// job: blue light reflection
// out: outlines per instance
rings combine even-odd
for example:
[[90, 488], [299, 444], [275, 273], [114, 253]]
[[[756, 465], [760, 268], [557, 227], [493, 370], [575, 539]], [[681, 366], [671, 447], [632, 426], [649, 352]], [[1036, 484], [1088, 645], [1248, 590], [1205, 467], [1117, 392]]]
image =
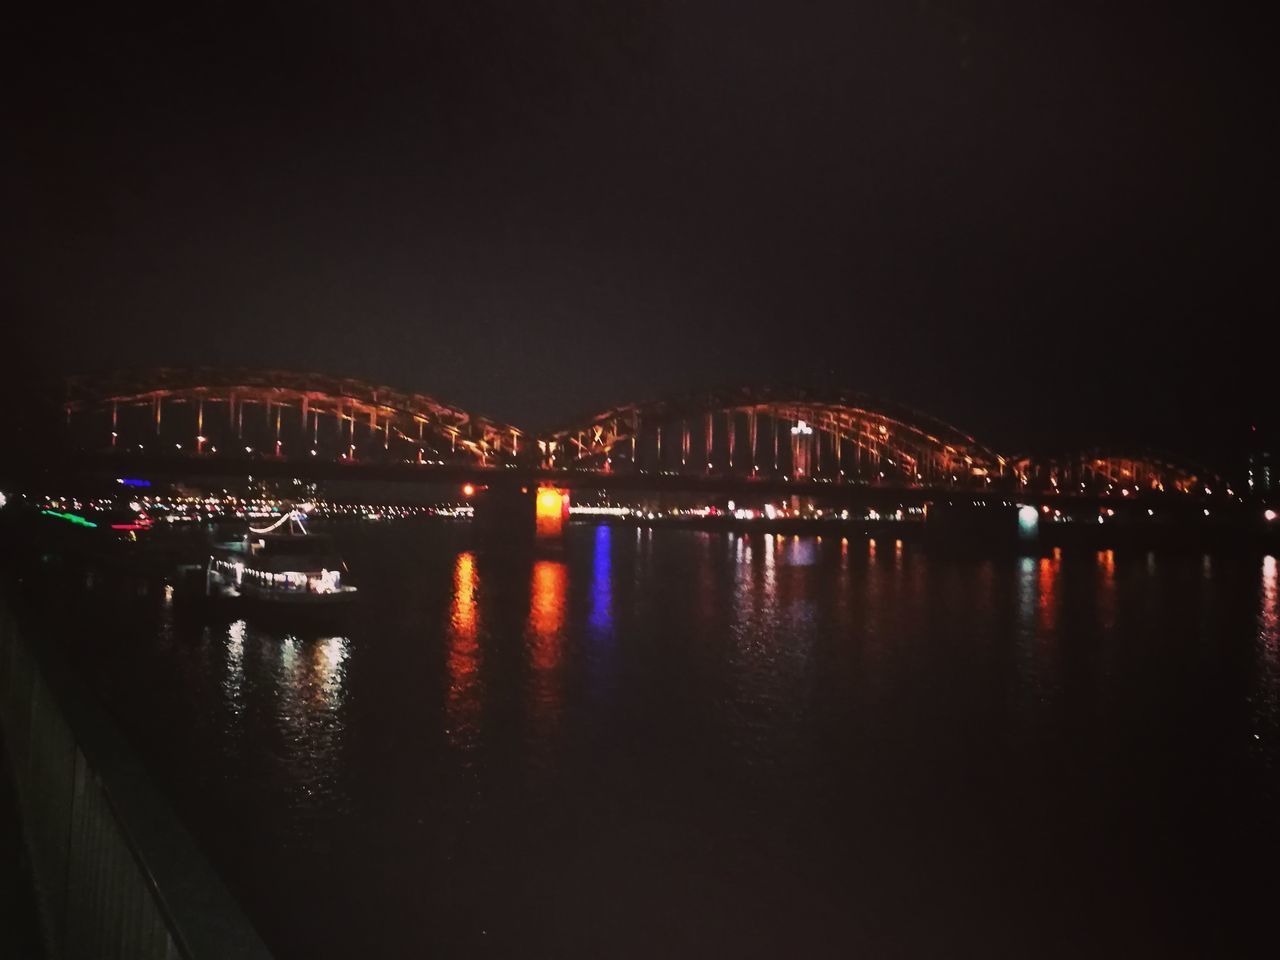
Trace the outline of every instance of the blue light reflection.
[[612, 549], [612, 528], [606, 524], [600, 524], [596, 529], [593, 555], [592, 574], [591, 602], [589, 623], [593, 634], [597, 639], [605, 639], [613, 633], [611, 553]]

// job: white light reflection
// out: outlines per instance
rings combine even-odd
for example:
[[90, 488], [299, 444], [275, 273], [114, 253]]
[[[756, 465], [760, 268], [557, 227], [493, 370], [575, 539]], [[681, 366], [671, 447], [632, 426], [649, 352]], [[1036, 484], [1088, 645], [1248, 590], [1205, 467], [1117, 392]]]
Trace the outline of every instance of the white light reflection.
[[716, 698], [712, 714], [753, 766], [785, 763], [787, 737], [759, 736], [760, 724], [782, 729], [797, 721], [802, 713], [779, 708], [802, 699], [810, 677], [812, 647], [817, 633], [813, 606], [803, 585], [820, 575], [816, 565], [817, 550], [814, 540], [764, 533], [761, 547], [749, 553], [753, 562], [736, 566], [731, 603], [724, 607], [713, 570], [709, 569], [698, 594], [715, 604], [707, 610], [708, 622], [719, 626], [727, 613], [730, 631], [723, 661], [729, 686], [724, 697]]
[[765, 534], [764, 563], [764, 572], [766, 589], [771, 599], [776, 583], [776, 561], [777, 537], [771, 534]]
[[1259, 695], [1255, 698], [1256, 710], [1254, 737], [1256, 741], [1267, 741], [1265, 748], [1268, 752], [1274, 747], [1270, 742], [1280, 736], [1280, 602], [1277, 565], [1277, 558], [1273, 555], [1266, 555], [1262, 562], [1259, 589], [1258, 633], [1257, 640]]
[[311, 638], [286, 635], [276, 638], [255, 634], [253, 638], [269, 664], [273, 676], [274, 714], [281, 739], [274, 757], [286, 767], [294, 788], [287, 801], [296, 810], [345, 810], [348, 800], [337, 769], [346, 738], [344, 715], [347, 665], [350, 655], [349, 639], [339, 636]]
[[816, 565], [820, 555], [820, 551], [813, 539], [807, 537], [802, 540], [793, 537], [786, 560], [788, 566], [797, 567]]
[[1277, 591], [1277, 557], [1268, 554], [1263, 560], [1261, 583], [1261, 603], [1259, 619], [1260, 635], [1273, 650], [1280, 645], [1280, 616], [1277, 609], [1278, 604]]
[[223, 691], [225, 699], [234, 715], [239, 716], [244, 710], [243, 688], [244, 684], [244, 647], [247, 624], [243, 619], [229, 624], [225, 646], [226, 656], [226, 672], [223, 683]]
[[319, 689], [328, 709], [336, 709], [341, 706], [344, 694], [345, 667], [349, 654], [348, 639], [340, 636], [333, 636], [317, 641], [313, 661], [314, 675], [319, 685]]

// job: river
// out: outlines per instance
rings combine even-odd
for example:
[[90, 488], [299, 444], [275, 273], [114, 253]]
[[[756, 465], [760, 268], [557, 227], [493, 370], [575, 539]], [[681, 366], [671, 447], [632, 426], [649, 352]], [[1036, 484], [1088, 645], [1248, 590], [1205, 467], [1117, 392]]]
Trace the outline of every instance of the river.
[[477, 544], [462, 522], [339, 528], [337, 539], [363, 596], [351, 621], [304, 634], [184, 616], [158, 585], [100, 572], [76, 584], [65, 612], [79, 663], [280, 959], [433, 956], [629, 957], [1247, 955], [1271, 940], [1280, 833], [1280, 617], [1276, 558], [1262, 553], [1067, 549], [1032, 555], [946, 551], [918, 542], [573, 525], [559, 555]]

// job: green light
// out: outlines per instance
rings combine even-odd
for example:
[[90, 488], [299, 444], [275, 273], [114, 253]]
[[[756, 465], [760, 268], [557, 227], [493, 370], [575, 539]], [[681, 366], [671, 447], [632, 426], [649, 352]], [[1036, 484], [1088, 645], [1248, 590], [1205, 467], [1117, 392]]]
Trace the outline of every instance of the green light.
[[95, 528], [98, 526], [96, 523], [74, 514], [47, 509], [43, 509], [40, 513], [70, 522], [77, 525], [89, 528]]

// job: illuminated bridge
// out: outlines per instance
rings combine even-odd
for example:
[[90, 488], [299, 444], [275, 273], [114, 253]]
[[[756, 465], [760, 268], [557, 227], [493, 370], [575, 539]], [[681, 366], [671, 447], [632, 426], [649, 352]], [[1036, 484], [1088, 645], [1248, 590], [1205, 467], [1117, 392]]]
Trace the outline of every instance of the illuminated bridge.
[[1004, 459], [953, 426], [920, 413], [857, 393], [775, 388], [740, 388], [612, 409], [541, 439], [540, 449], [547, 465], [563, 469], [628, 470], [661, 473], [738, 473], [746, 476], [841, 482], [887, 482], [903, 485], [984, 483], [1007, 472]]
[[348, 378], [273, 370], [164, 370], [71, 379], [64, 399], [67, 449], [81, 463], [121, 465], [171, 473], [232, 474], [252, 468], [254, 475], [442, 480], [469, 480], [495, 476], [609, 490], [886, 490], [921, 497], [929, 490], [1015, 492], [1041, 499], [1062, 496], [1108, 497], [1229, 494], [1226, 484], [1208, 470], [1146, 452], [1097, 448], [1042, 457], [1007, 457], [944, 420], [857, 392], [776, 387], [723, 389], [613, 408], [539, 435], [432, 397]]
[[71, 444], [78, 449], [206, 457], [366, 460], [378, 461], [463, 462], [494, 465], [519, 456], [524, 433], [515, 427], [485, 418], [425, 394], [406, 392], [353, 379], [275, 370], [161, 370], [136, 374], [73, 378], [69, 383], [65, 409]]
[[1050, 490], [1066, 494], [1087, 493], [1105, 495], [1130, 495], [1138, 493], [1174, 493], [1212, 495], [1215, 487], [1223, 493], [1231, 493], [1225, 480], [1208, 468], [1183, 461], [1175, 461], [1168, 455], [1157, 451], [1119, 448], [1098, 447], [1047, 456], [1017, 458], [1012, 465], [1026, 486], [1038, 490]]

